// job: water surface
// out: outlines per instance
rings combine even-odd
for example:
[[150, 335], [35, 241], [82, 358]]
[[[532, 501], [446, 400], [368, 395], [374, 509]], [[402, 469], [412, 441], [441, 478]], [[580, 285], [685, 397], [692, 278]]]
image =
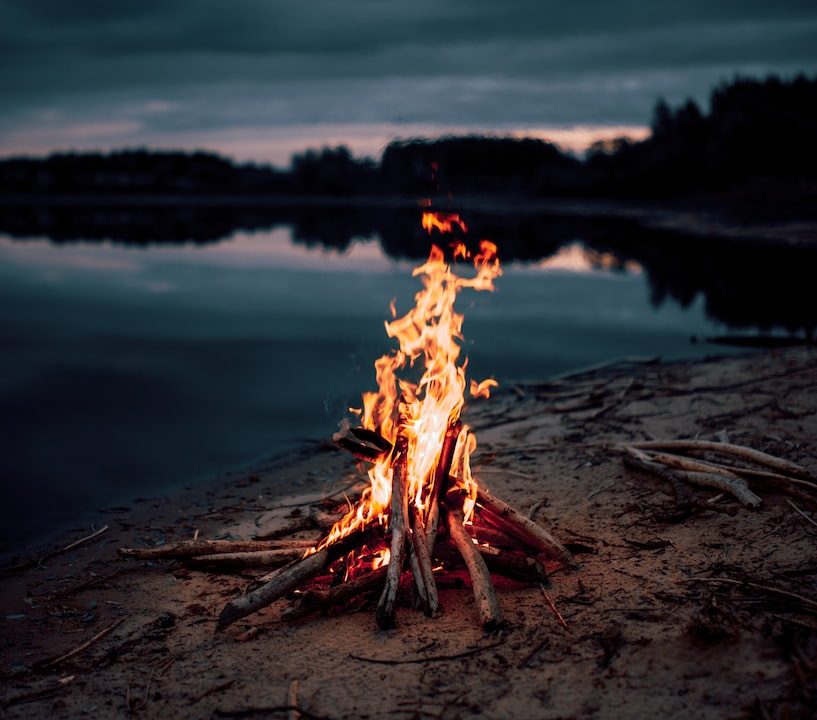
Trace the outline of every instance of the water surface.
[[[361, 391], [373, 387], [372, 360], [392, 346], [382, 329], [392, 297], [405, 312], [420, 285], [409, 273], [416, 261], [389, 257], [375, 237], [346, 243], [293, 242], [292, 227], [280, 226], [254, 232], [233, 232], [216, 244], [125, 245], [103, 241], [56, 244], [46, 239], [0, 237], [0, 428], [0, 505], [3, 509], [1, 546], [17, 545], [47, 528], [76, 522], [95, 509], [205, 479], [227, 469], [246, 466], [306, 440], [329, 436]], [[705, 293], [657, 302], [655, 281], [632, 256], [587, 248], [578, 235], [528, 262], [509, 262], [495, 294], [464, 292], [458, 305], [465, 313], [465, 349], [474, 377], [495, 376], [502, 382], [544, 378], [570, 369], [626, 355], [659, 355], [666, 360], [712, 354], [713, 347], [689, 344], [690, 337], [717, 334], [728, 326], [708, 315]]]

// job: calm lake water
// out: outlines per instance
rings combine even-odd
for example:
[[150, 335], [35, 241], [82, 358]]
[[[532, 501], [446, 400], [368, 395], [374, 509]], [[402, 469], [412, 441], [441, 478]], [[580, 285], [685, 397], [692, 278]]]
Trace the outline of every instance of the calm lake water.
[[[79, 523], [95, 510], [215, 476], [221, 471], [258, 462], [290, 446], [331, 435], [348, 404], [357, 404], [360, 392], [374, 385], [372, 361], [391, 346], [382, 329], [390, 301], [396, 297], [398, 311], [408, 309], [419, 286], [409, 273], [416, 261], [390, 259], [375, 240], [355, 242], [341, 251], [293, 241], [291, 229], [285, 226], [256, 232], [238, 232], [212, 244], [133, 247], [106, 242], [54, 244], [47, 239], [14, 239], [0, 235], [0, 494], [3, 517], [0, 548], [17, 546], [46, 528]], [[463, 292], [458, 305], [465, 313], [466, 350], [474, 377], [496, 376], [501, 382], [535, 379], [624, 355], [659, 355], [666, 360], [729, 351], [690, 343], [690, 337], [717, 334], [727, 328], [708, 316], [700, 293], [681, 305], [670, 298], [656, 305], [656, 289], [638, 261], [617, 262], [615, 256], [587, 250], [577, 236], [549, 257], [526, 263], [509, 262], [495, 294]]]

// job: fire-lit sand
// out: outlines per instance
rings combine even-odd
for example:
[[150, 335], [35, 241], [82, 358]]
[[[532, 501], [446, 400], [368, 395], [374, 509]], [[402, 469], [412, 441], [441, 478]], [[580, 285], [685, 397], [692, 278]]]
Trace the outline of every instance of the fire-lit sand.
[[[144, 502], [100, 516], [109, 529], [4, 579], [3, 712], [10, 717], [145, 714], [178, 717], [520, 717], [671, 717], [810, 716], [817, 693], [817, 597], [815, 555], [817, 532], [817, 371], [811, 349], [676, 365], [630, 360], [537, 385], [491, 388], [492, 383], [467, 382], [459, 344], [463, 318], [452, 310], [459, 290], [489, 290], [500, 271], [493, 247], [484, 242], [473, 250], [471, 275], [453, 274], [451, 257], [468, 253], [464, 244], [435, 251], [416, 273], [424, 282], [414, 309], [385, 326], [400, 348], [377, 362], [378, 392], [364, 397], [357, 428], [346, 428], [336, 438], [358, 461], [331, 445], [179, 495]], [[248, 608], [247, 600], [294, 569], [298, 580]], [[90, 534], [78, 531], [42, 547], [42, 556]]]

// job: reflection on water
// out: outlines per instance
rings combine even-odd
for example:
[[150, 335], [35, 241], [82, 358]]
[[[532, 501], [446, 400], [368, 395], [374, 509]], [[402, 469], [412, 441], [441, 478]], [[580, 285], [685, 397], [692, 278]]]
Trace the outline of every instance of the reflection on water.
[[[415, 232], [416, 212], [381, 213], [379, 221], [363, 212], [313, 213], [292, 226], [280, 225], [261, 231], [236, 231], [222, 242], [123, 244], [103, 238], [119, 238], [117, 222], [105, 234], [99, 225], [88, 235], [98, 242], [54, 243], [46, 239], [0, 239], [0, 428], [5, 443], [0, 459], [0, 502], [5, 510], [0, 546], [9, 546], [46, 525], [77, 521], [86, 510], [213, 476], [216, 472], [259, 460], [305, 439], [330, 435], [348, 404], [373, 383], [372, 361], [390, 346], [382, 328], [389, 303], [396, 296], [398, 309], [408, 307], [418, 286], [408, 270], [428, 248], [428, 238]], [[695, 356], [713, 349], [689, 344], [690, 335], [709, 335], [725, 329], [720, 320], [736, 317], [738, 324], [813, 327], [814, 306], [785, 310], [789, 323], [780, 321], [781, 299], [795, 304], [808, 294], [798, 283], [815, 267], [809, 256], [787, 270], [790, 288], [775, 278], [783, 261], [777, 256], [763, 263], [749, 251], [689, 249], [684, 243], [658, 246], [653, 236], [610, 236], [579, 221], [477, 217], [475, 235], [498, 239], [507, 270], [494, 295], [464, 295], [466, 350], [474, 375], [507, 381], [541, 377], [623, 355]], [[542, 234], [552, 231], [555, 238], [544, 244]], [[72, 234], [85, 226], [75, 219]], [[319, 241], [327, 226], [334, 234]]]

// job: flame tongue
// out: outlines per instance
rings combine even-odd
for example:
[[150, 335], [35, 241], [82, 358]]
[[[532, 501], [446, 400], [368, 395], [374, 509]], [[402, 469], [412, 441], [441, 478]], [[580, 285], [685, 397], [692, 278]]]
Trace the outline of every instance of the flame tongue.
[[[394, 444], [399, 423], [408, 440], [408, 478], [409, 498], [422, 512], [427, 509], [428, 495], [447, 429], [459, 416], [464, 403], [466, 360], [460, 363], [463, 315], [454, 311], [455, 300], [460, 290], [492, 291], [501, 269], [494, 244], [484, 239], [472, 260], [476, 273], [466, 277], [455, 274], [439, 246], [433, 244], [427, 261], [413, 271], [413, 276], [421, 278], [423, 289], [416, 294], [414, 307], [403, 316], [385, 323], [386, 334], [398, 341], [400, 347], [374, 362], [379, 391], [363, 394], [362, 425], [377, 432]], [[334, 526], [320, 546], [324, 546], [338, 540], [364, 525], [387, 521], [392, 482], [392, 454], [380, 458], [368, 472], [370, 484], [355, 507]], [[463, 508], [465, 520], [470, 520], [476, 496], [476, 486], [471, 477], [469, 459], [477, 442], [467, 426], [463, 426], [456, 443], [451, 472], [468, 495]], [[466, 231], [465, 223], [456, 215], [425, 212], [422, 223], [427, 232], [451, 233], [453, 227]], [[486, 397], [496, 381], [490, 380], [471, 384], [472, 395]], [[397, 375], [408, 367], [422, 370], [416, 383]], [[469, 253], [462, 243], [455, 243], [453, 256], [468, 258]]]

